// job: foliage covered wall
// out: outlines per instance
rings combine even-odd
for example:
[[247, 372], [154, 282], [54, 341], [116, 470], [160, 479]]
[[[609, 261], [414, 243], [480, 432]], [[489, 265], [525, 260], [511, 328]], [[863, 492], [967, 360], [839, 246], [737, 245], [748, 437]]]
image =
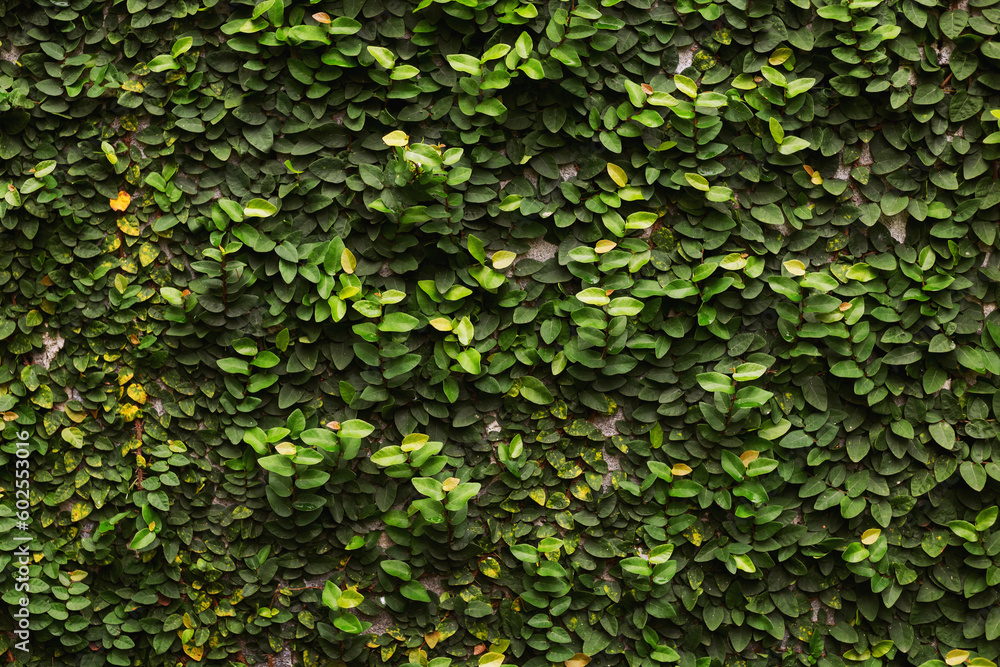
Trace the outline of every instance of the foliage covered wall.
[[[652, 666], [992, 664], [1000, 652], [999, 397], [998, 246], [1000, 63], [997, 1], [609, 0], [313, 0], [113, 0], [3, 2], [0, 12], [0, 407], [4, 420], [0, 515], [3, 658], [27, 665], [385, 665]], [[30, 432], [30, 655], [16, 650], [17, 573], [16, 440]]]

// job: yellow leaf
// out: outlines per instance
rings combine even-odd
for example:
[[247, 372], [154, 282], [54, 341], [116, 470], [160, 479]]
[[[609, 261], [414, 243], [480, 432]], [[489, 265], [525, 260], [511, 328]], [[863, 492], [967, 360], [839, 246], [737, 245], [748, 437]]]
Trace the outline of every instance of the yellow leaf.
[[489, 557], [479, 562], [479, 571], [486, 576], [496, 579], [500, 577], [501, 572], [499, 563], [496, 558]]
[[88, 504], [77, 502], [73, 504], [71, 511], [71, 521], [75, 522], [79, 521], [89, 515], [93, 508]]
[[492, 259], [493, 268], [499, 270], [504, 269], [511, 265], [516, 257], [516, 254], [510, 251], [502, 250], [493, 254]]
[[545, 489], [540, 487], [534, 487], [529, 493], [529, 497], [541, 506], [545, 506], [547, 495]]
[[861, 543], [864, 545], [870, 545], [875, 543], [878, 539], [881, 533], [881, 529], [873, 528], [868, 530], [867, 530], [862, 534]]
[[689, 466], [682, 463], [678, 463], [673, 466], [671, 470], [672, 475], [677, 476], [684, 476], [690, 474], [694, 470]]
[[620, 187], [625, 187], [628, 183], [628, 179], [624, 170], [620, 167], [610, 162], [607, 167], [607, 172], [614, 182]]
[[382, 137], [384, 143], [389, 146], [407, 146], [409, 141], [409, 136], [401, 130], [396, 130]]
[[457, 478], [452, 477], [445, 480], [442, 485], [442, 491], [449, 492], [458, 486], [461, 481]]
[[140, 264], [144, 267], [148, 266], [151, 263], [160, 255], [160, 249], [156, 246], [146, 241], [140, 248], [139, 253], [139, 258]]
[[441, 637], [440, 633], [436, 630], [425, 634], [424, 638], [429, 648], [433, 649], [437, 644]]
[[586, 667], [586, 665], [590, 663], [591, 657], [583, 653], [577, 653], [571, 658], [564, 661], [565, 667]]
[[693, 525], [680, 533], [687, 539], [687, 540], [695, 546], [700, 546], [703, 541], [703, 537], [700, 531]]
[[799, 260], [790, 260], [783, 263], [784, 268], [788, 270], [792, 275], [801, 276], [805, 274], [805, 264]]
[[[137, 219], [134, 216], [130, 215], [119, 219], [118, 218], [117, 224], [120, 230], [126, 235], [136, 237], [140, 235], [140, 231]], [[116, 246], [121, 245], [117, 238], [115, 238]]]
[[788, 60], [792, 55], [791, 49], [784, 47], [775, 50], [768, 60], [769, 64], [773, 66], [776, 66], [781, 64]]
[[739, 457], [746, 467], [747, 466], [759, 457], [759, 451], [755, 450], [748, 450], [743, 453]]
[[480, 667], [499, 667], [503, 662], [505, 658], [503, 654], [494, 652], [488, 652], [483, 654], [480, 656], [479, 663]]
[[291, 456], [295, 454], [296, 448], [294, 444], [290, 442], [286, 441], [276, 445], [275, 449], [279, 454]]
[[114, 199], [110, 199], [110, 206], [112, 210], [119, 211], [125, 211], [131, 202], [131, 196], [125, 191], [123, 190], [118, 193], [118, 197]]
[[147, 401], [147, 395], [141, 384], [133, 384], [128, 387], [127, 395], [138, 403], [143, 404]]
[[603, 254], [609, 252], [617, 246], [616, 242], [609, 240], [601, 240], [596, 243], [595, 249], [596, 254]]
[[952, 666], [958, 665], [968, 660], [970, 655], [969, 651], [956, 649], [948, 652], [945, 658], [946, 664]]
[[323, 12], [317, 12], [312, 15], [312, 18], [318, 22], [323, 24], [327, 24], [331, 23], [331, 18], [327, 13]]
[[204, 647], [199, 646], [195, 646], [184, 644], [183, 647], [184, 652], [193, 660], [200, 663], [204, 653]]
[[82, 570], [75, 570], [68, 573], [72, 581], [77, 582], [84, 581], [90, 573]]
[[126, 80], [121, 84], [121, 88], [129, 92], [137, 93], [141, 93], [145, 87], [141, 82], [132, 80]]
[[135, 405], [130, 403], [119, 405], [119, 414], [123, 417], [125, 421], [133, 421], [139, 413], [139, 408]]
[[445, 318], [439, 317], [440, 318], [435, 318], [429, 321], [430, 325], [437, 330], [442, 331], [451, 331], [453, 327], [451, 321]]
[[341, 258], [341, 266], [344, 271], [349, 274], [353, 274], [356, 267], [356, 259], [352, 252], [346, 248], [343, 251]]

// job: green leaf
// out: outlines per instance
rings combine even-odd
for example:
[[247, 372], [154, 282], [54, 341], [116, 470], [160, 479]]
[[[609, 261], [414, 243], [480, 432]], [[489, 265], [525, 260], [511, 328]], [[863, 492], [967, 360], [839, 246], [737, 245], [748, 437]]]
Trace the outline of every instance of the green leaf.
[[372, 454], [371, 461], [377, 465], [384, 467], [406, 463], [408, 459], [407, 454], [398, 446], [389, 446], [383, 448]]
[[678, 90], [689, 97], [694, 98], [697, 96], [697, 86], [693, 80], [686, 76], [678, 74], [674, 75], [674, 82]]
[[456, 71], [477, 76], [482, 75], [482, 70], [480, 60], [470, 55], [458, 54], [450, 54], [445, 56], [451, 67]]
[[140, 551], [146, 548], [156, 540], [156, 534], [146, 529], [142, 529], [136, 533], [129, 545], [129, 548], [136, 551]]
[[696, 378], [699, 384], [705, 391], [712, 392], [722, 392], [730, 395], [736, 391], [731, 378], [720, 373], [714, 372], [697, 374]]
[[749, 573], [756, 573], [756, 566], [748, 555], [744, 554], [733, 554], [731, 557], [736, 568], [741, 571]]
[[724, 471], [729, 474], [732, 478], [738, 482], [743, 481], [747, 468], [739, 456], [728, 450], [723, 450], [721, 457], [721, 464]]
[[546, 405], [553, 402], [554, 398], [547, 388], [541, 382], [535, 378], [530, 376], [521, 377], [522, 385], [519, 391], [520, 395], [533, 403], [541, 405]]
[[757, 387], [749, 386], [751, 387], [744, 387], [738, 390], [734, 398], [734, 406], [738, 408], [754, 408], [763, 406], [773, 397], [773, 393]]
[[803, 78], [788, 83], [788, 87], [786, 97], [790, 99], [811, 89], [816, 84], [816, 79], [812, 78]]
[[249, 375], [250, 372], [249, 365], [246, 360], [234, 357], [230, 357], [228, 358], [218, 359], [217, 363], [220, 369], [227, 373]]
[[[356, 589], [348, 588], [342, 592], [336, 602], [336, 607], [342, 609], [355, 608], [364, 602], [364, 597]], [[354, 536], [357, 538], [361, 536]]]
[[442, 482], [430, 477], [414, 477], [411, 481], [415, 489], [420, 493], [425, 496], [439, 501], [444, 500], [445, 496], [442, 486]]
[[466, 372], [472, 374], [477, 374], [481, 373], [481, 355], [475, 348], [469, 348], [458, 353], [456, 360], [461, 368]]
[[189, 36], [185, 36], [178, 39], [174, 44], [171, 50], [171, 54], [174, 58], [189, 51], [193, 44], [193, 37]]
[[636, 299], [629, 297], [619, 297], [610, 301], [607, 310], [608, 316], [634, 316], [640, 313], [643, 309], [643, 303]]
[[352, 419], [341, 423], [338, 435], [342, 438], [365, 438], [375, 431], [375, 427], [367, 422], [359, 419]]
[[969, 542], [974, 542], [978, 540], [978, 534], [974, 525], [966, 521], [960, 520], [948, 521], [948, 526], [955, 534]]
[[467, 239], [468, 249], [474, 259], [481, 264], [485, 264], [487, 258], [482, 241], [474, 235], [470, 234]]
[[767, 367], [760, 364], [752, 363], [743, 363], [736, 367], [732, 378], [737, 381], [748, 381], [756, 379], [762, 376], [767, 371]]
[[324, 586], [322, 597], [322, 602], [324, 606], [333, 609], [339, 609], [338, 601], [341, 596], [341, 591], [332, 580], [327, 580]]
[[157, 56], [148, 62], [147, 66], [151, 72], [158, 72], [179, 69], [180, 65], [176, 62], [172, 56], [167, 54], [162, 54]]
[[385, 315], [382, 322], [378, 326], [378, 331], [389, 332], [408, 332], [415, 328], [419, 322], [417, 318], [406, 313], [400, 312], [393, 312]]
[[302, 431], [299, 435], [299, 439], [306, 444], [312, 447], [319, 447], [333, 451], [339, 449], [340, 443], [336, 433], [328, 428], [315, 428]]
[[362, 25], [354, 19], [347, 17], [337, 17], [326, 27], [330, 35], [352, 35], [360, 31]]
[[368, 46], [367, 50], [377, 63], [386, 69], [391, 69], [395, 63], [396, 56], [387, 48], [376, 46]]
[[582, 290], [576, 294], [576, 298], [589, 305], [600, 306], [608, 305], [611, 301], [604, 289], [593, 287]]
[[343, 613], [334, 619], [333, 624], [339, 629], [349, 634], [359, 634], [363, 632], [366, 627], [370, 627], [371, 623], [363, 623], [357, 617], [350, 613]]
[[784, 155], [789, 155], [810, 147], [810, 143], [802, 138], [789, 136], [784, 138], [784, 140], [779, 148], [779, 152]]
[[479, 492], [481, 488], [481, 484], [477, 482], [473, 483], [462, 483], [447, 493], [447, 501], [445, 506], [448, 511], [458, 511], [467, 505], [470, 499], [476, 496]]
[[937, 444], [949, 450], [954, 448], [957, 440], [956, 434], [954, 429], [947, 421], [941, 421], [930, 424], [929, 431], [932, 437]]
[[419, 581], [412, 580], [405, 583], [399, 590], [404, 597], [411, 600], [419, 602], [432, 602], [431, 598], [425, 587]]
[[284, 455], [276, 454], [258, 459], [258, 463], [263, 469], [285, 477], [292, 477], [295, 473], [295, 469], [289, 457]]
[[868, 558], [870, 554], [868, 550], [859, 542], [852, 542], [843, 553], [843, 560], [849, 563], [858, 563]]
[[257, 198], [249, 201], [243, 211], [244, 218], [258, 217], [263, 218], [272, 216], [278, 211], [277, 207], [266, 200]]
[[784, 138], [785, 134], [779, 120], [772, 116], [769, 120], [769, 127], [771, 135], [775, 142], [780, 145]]
[[410, 581], [412, 574], [410, 565], [404, 561], [396, 560], [382, 560], [379, 564], [382, 570], [390, 575], [406, 581]]
[[685, 173], [684, 176], [689, 185], [701, 191], [708, 191], [710, 188], [709, 183], [705, 177], [695, 173]]

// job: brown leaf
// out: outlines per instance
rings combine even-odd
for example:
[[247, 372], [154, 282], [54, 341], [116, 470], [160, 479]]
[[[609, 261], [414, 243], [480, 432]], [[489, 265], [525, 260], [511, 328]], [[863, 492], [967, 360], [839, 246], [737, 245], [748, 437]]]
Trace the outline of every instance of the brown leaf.
[[323, 24], [327, 24], [331, 23], [331, 18], [327, 13], [323, 12], [318, 12], [314, 14], [313, 13], [312, 18], [318, 22]]

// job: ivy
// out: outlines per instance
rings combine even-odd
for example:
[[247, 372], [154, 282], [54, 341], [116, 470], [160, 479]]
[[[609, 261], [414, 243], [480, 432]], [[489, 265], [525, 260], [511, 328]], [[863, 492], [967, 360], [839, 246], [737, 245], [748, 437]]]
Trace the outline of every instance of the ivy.
[[[0, 653], [19, 664], [126, 665], [258, 664], [585, 667], [943, 664], [991, 667], [1000, 655], [998, 492], [1000, 488], [1000, 317], [997, 313], [1000, 12], [987, 0], [945, 6], [923, 1], [780, 2], [433, 0], [104, 1], [14, 3], [0, 12], [0, 411], [5, 421], [0, 457], [0, 581], [11, 608], [30, 595], [31, 654], [20, 652], [12, 621], [0, 633]], [[17, 442], [29, 433], [32, 558], [27, 592], [18, 590]]]

